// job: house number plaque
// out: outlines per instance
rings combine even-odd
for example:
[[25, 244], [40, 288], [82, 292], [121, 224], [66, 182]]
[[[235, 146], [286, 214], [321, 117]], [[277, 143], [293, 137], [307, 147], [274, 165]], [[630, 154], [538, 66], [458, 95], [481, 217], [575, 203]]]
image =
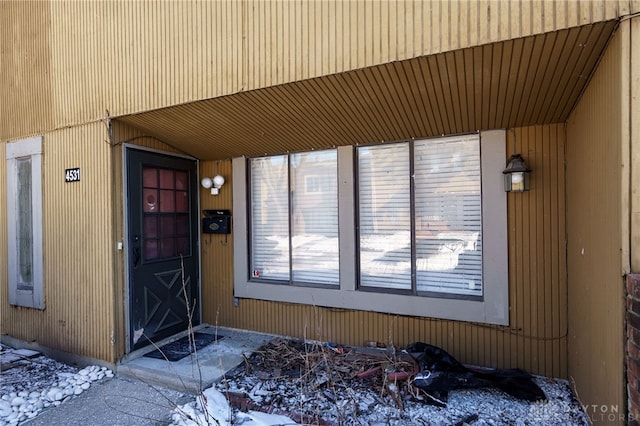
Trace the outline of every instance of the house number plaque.
[[65, 182], [69, 183], [70, 182], [75, 182], [80, 181], [80, 168], [72, 168], [70, 169], [66, 169], [65, 172]]

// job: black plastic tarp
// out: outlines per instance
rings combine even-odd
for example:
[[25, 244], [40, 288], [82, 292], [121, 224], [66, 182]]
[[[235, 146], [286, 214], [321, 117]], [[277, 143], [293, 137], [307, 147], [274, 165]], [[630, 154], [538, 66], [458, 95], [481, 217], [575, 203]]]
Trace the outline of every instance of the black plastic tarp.
[[425, 392], [431, 398], [431, 402], [437, 405], [445, 405], [448, 394], [451, 390], [461, 389], [497, 388], [516, 398], [532, 402], [546, 400], [546, 396], [542, 390], [534, 381], [531, 375], [522, 369], [475, 369], [466, 367], [444, 350], [435, 346], [420, 342], [416, 342], [407, 346], [406, 350], [419, 365], [419, 371], [414, 378], [414, 385]]

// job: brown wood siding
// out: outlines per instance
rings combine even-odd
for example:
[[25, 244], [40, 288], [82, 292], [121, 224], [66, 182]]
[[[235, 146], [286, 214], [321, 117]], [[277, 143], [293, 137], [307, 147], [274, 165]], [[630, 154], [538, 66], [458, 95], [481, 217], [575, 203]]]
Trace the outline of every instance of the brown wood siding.
[[586, 84], [587, 79], [577, 77], [590, 75], [617, 25], [611, 21], [581, 27], [427, 56], [247, 92], [124, 117], [120, 119], [151, 134], [170, 141], [202, 160], [221, 160], [243, 155], [257, 155], [324, 148], [382, 140], [389, 141], [495, 129], [564, 122]]
[[[44, 289], [45, 311], [8, 306], [6, 295], [6, 274], [2, 274], [2, 332], [28, 342], [36, 342], [44, 346], [80, 355], [113, 362], [116, 358], [111, 339], [115, 338], [114, 321], [113, 258], [115, 249], [111, 232], [112, 209], [110, 188], [112, 188], [110, 150], [106, 128], [103, 122], [43, 134], [43, 217]], [[79, 182], [65, 183], [65, 168], [81, 167], [81, 178]], [[1, 205], [3, 223], [6, 223], [6, 206]], [[4, 160], [0, 166], [4, 178], [6, 166]], [[5, 225], [0, 232], [6, 242]]]
[[[464, 362], [489, 366], [526, 368], [530, 372], [567, 378], [566, 345], [567, 316], [566, 311], [567, 293], [564, 234], [564, 126], [559, 124], [515, 129], [517, 147], [533, 170], [530, 192], [508, 195], [509, 256], [510, 260], [510, 327], [503, 327], [357, 311], [242, 299], [236, 308], [233, 304], [233, 236], [217, 235], [204, 235], [202, 239], [203, 302], [204, 321], [212, 324], [347, 344], [362, 344], [366, 339], [403, 345], [419, 340], [443, 347]], [[201, 177], [220, 173], [228, 180], [218, 196], [212, 196], [201, 189], [201, 208], [206, 209], [231, 208], [231, 161], [211, 161], [201, 163]], [[508, 154], [513, 152], [513, 132], [508, 133]]]
[[612, 40], [582, 98], [567, 122], [567, 229], [568, 241], [567, 260], [569, 283], [569, 338], [568, 355], [569, 375], [573, 377], [583, 403], [624, 407], [624, 295], [621, 261], [621, 186], [623, 133], [622, 107], [628, 108], [628, 97], [622, 90], [624, 48], [628, 49], [628, 31], [619, 31]]
[[0, 92], [2, 99], [0, 103], [0, 140], [32, 135], [52, 129], [54, 125], [54, 102], [53, 98], [54, 86], [49, 78], [51, 74], [50, 42], [51, 30], [50, 5], [46, 2], [10, 2], [2, 1], [0, 5]]
[[120, 2], [100, 1], [0, 2], [0, 40], [3, 56], [0, 66], [0, 87], [3, 93], [17, 93], [18, 107], [0, 115], [0, 141], [54, 128], [205, 99], [423, 56], [609, 20], [640, 10], [640, 2], [631, 0], [502, 2], [468, 0], [459, 2], [389, 1], [245, 1]]

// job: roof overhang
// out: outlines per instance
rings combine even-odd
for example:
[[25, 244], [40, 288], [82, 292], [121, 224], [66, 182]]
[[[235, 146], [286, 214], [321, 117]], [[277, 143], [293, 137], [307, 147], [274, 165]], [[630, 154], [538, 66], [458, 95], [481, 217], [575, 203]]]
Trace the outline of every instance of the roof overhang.
[[609, 21], [569, 29], [401, 61], [245, 92], [116, 118], [201, 160], [222, 160], [243, 155], [248, 156], [318, 149], [342, 145], [351, 145], [472, 132], [480, 130], [517, 127], [530, 125], [565, 122], [578, 100], [617, 26], [617, 21]]

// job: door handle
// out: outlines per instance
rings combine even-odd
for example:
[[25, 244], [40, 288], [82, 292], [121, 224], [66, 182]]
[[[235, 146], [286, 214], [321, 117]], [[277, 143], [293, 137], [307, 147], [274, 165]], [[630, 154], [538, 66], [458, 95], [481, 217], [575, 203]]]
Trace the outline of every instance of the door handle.
[[133, 267], [135, 268], [139, 265], [140, 261], [141, 254], [140, 250], [139, 243], [140, 238], [137, 235], [133, 237]]
[[133, 250], [133, 267], [135, 268], [139, 265], [140, 259], [140, 248], [138, 247], [134, 247]]

